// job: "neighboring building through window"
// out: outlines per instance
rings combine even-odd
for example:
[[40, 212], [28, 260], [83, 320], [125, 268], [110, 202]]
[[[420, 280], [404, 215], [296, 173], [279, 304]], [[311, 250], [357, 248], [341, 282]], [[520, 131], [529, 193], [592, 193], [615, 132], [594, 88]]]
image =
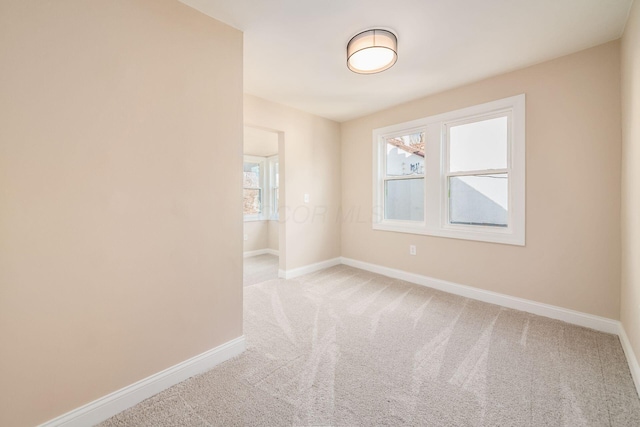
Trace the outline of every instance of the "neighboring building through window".
[[424, 221], [424, 131], [410, 134], [385, 137], [386, 147], [386, 157], [384, 173], [384, 219], [415, 221]]
[[245, 155], [243, 169], [243, 212], [245, 220], [265, 220], [269, 219], [278, 220], [279, 193], [279, 165], [278, 156], [267, 157], [262, 157]]
[[525, 110], [525, 96], [520, 95], [509, 98], [384, 128], [374, 130], [374, 200], [376, 208], [373, 223], [374, 229], [521, 245], [525, 244], [525, 136], [524, 132]]
[[253, 218], [258, 219], [262, 212], [262, 196], [263, 172], [262, 172], [264, 161], [258, 160], [249, 161], [245, 158], [243, 170], [243, 193], [244, 197], [243, 204], [243, 211], [245, 219], [249, 219]]

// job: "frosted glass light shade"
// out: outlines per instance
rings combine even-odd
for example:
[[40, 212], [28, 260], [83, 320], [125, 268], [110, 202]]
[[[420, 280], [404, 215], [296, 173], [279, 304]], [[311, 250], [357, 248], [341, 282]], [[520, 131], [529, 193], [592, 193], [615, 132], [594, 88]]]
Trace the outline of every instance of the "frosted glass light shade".
[[397, 60], [397, 39], [395, 35], [389, 31], [378, 29], [373, 29], [359, 33], [350, 40], [347, 47], [347, 65], [350, 70], [362, 74], [371, 74], [383, 71], [394, 65]]

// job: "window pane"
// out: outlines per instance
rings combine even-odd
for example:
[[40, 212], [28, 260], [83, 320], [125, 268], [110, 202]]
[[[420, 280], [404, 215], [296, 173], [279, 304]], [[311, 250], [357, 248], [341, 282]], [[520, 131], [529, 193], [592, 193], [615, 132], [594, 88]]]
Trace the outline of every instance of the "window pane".
[[508, 223], [508, 174], [495, 174], [491, 175], [465, 176], [451, 177], [449, 181], [450, 197], [449, 203], [450, 222], [456, 224], [464, 224], [506, 227]]
[[255, 188], [260, 187], [260, 167], [259, 163], [255, 163], [245, 162], [243, 169], [243, 187], [250, 187]]
[[424, 221], [424, 178], [416, 178], [412, 179], [391, 180], [385, 182], [385, 219], [399, 220]]
[[261, 213], [261, 189], [250, 189], [244, 188], [244, 198], [243, 209], [244, 215], [257, 215]]
[[420, 175], [424, 174], [424, 155], [425, 150], [424, 145], [425, 132], [420, 132], [399, 137], [386, 139], [387, 144], [386, 159], [386, 172], [387, 176], [395, 176]]
[[450, 172], [493, 169], [502, 169], [507, 168], [507, 150], [508, 116], [449, 127]]

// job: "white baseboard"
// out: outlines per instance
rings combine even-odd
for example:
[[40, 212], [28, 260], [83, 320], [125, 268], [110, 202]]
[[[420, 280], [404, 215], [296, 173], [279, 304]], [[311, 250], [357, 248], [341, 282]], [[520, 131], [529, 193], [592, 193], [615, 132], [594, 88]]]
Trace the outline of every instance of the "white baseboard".
[[442, 280], [344, 257], [341, 257], [291, 270], [279, 270], [279, 277], [289, 279], [337, 265], [342, 264], [435, 289], [445, 292], [517, 310], [527, 312], [608, 333], [619, 336], [639, 397], [640, 395], [640, 367], [625, 330], [620, 321], [560, 307], [494, 292]]
[[174, 385], [202, 372], [206, 371], [223, 362], [242, 353], [246, 347], [244, 335], [146, 378], [87, 404], [42, 424], [40, 427], [77, 427], [95, 425]]
[[640, 366], [622, 323], [619, 321], [529, 300], [449, 282], [429, 277], [348, 258], [342, 257], [340, 263], [353, 267], [435, 289], [477, 300], [567, 322], [573, 324], [612, 334], [619, 336], [638, 395], [640, 396]]
[[634, 381], [638, 395], [640, 396], [640, 365], [631, 345], [631, 343], [622, 324], [620, 322], [619, 332], [618, 334], [625, 354], [628, 362], [632, 377]]
[[[537, 302], [429, 277], [348, 258], [342, 257], [328, 260], [290, 270], [279, 270], [279, 277], [290, 279], [337, 265], [342, 264], [469, 298], [547, 317], [590, 328], [619, 336], [637, 391], [640, 396], [640, 367], [625, 330], [619, 321]], [[77, 427], [97, 424], [126, 409], [188, 378], [208, 370], [221, 363], [242, 353], [246, 347], [244, 335], [228, 342], [85, 405], [44, 423], [40, 427]]]
[[473, 299], [514, 309], [527, 312], [608, 333], [619, 334], [619, 322], [615, 320], [538, 302], [463, 285], [378, 265], [342, 257], [342, 263], [346, 265], [424, 286]]
[[243, 253], [243, 257], [245, 258], [250, 257], [267, 254], [276, 255], [274, 256], [279, 256], [279, 252], [280, 251], [269, 248], [265, 249], [263, 249], [251, 251], [247, 251]]
[[279, 277], [281, 278], [290, 279], [314, 272], [327, 268], [338, 265], [342, 264], [342, 258], [338, 257], [338, 258], [331, 259], [316, 263], [293, 269], [289, 270], [279, 270]]

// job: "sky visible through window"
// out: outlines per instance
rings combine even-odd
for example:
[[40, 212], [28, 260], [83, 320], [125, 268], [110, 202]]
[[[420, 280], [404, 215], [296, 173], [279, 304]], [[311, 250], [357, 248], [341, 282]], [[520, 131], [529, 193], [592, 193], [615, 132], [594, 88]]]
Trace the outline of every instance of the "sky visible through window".
[[[450, 127], [450, 136], [450, 172], [459, 172], [498, 169], [507, 169], [508, 141], [508, 117], [504, 116], [491, 119]], [[463, 179], [465, 183], [496, 203], [506, 210], [508, 209], [508, 192], [505, 188], [508, 178], [503, 174], [495, 174], [484, 179], [476, 178]]]

